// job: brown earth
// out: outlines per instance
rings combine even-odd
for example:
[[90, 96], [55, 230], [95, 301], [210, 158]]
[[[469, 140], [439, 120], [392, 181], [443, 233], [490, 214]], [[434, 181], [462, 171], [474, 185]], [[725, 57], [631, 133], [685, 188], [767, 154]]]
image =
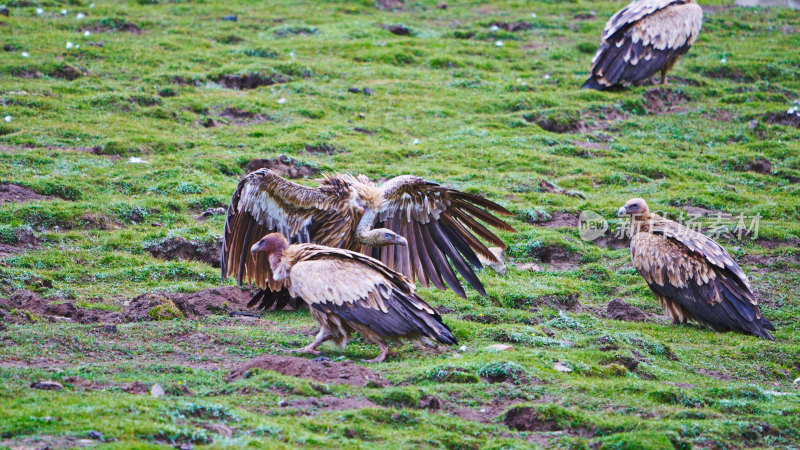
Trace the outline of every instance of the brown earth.
[[491, 25], [510, 32], [525, 31], [533, 29], [533, 25], [531, 23], [522, 21], [515, 22], [495, 22], [491, 24]]
[[51, 197], [43, 196], [38, 194], [32, 190], [28, 188], [14, 184], [8, 183], [2, 183], [0, 186], [0, 204], [3, 204], [7, 202], [13, 202], [18, 203], [32, 201], [53, 199]]
[[326, 395], [321, 397], [312, 397], [290, 400], [281, 401], [278, 406], [285, 409], [293, 409], [304, 415], [313, 415], [320, 412], [348, 410], [367, 408], [380, 408], [382, 407], [363, 397], [351, 397], [341, 398]]
[[551, 219], [537, 225], [549, 228], [574, 228], [578, 226], [579, 221], [578, 217], [572, 214], [563, 212], [556, 212], [552, 214]]
[[533, 249], [530, 253], [530, 256], [536, 258], [540, 261], [549, 265], [549, 270], [559, 271], [572, 270], [578, 265], [581, 257], [580, 253], [572, 252], [563, 247], [555, 245], [548, 245]]
[[295, 159], [285, 155], [281, 155], [274, 158], [268, 159], [256, 159], [249, 162], [246, 167], [246, 173], [250, 173], [257, 170], [264, 168], [270, 169], [282, 177], [291, 179], [306, 178], [317, 175], [320, 171], [316, 168], [306, 165]]
[[764, 115], [763, 117], [766, 122], [770, 124], [775, 124], [800, 128], [800, 114], [789, 114], [785, 111], [779, 113], [773, 113]]
[[175, 237], [152, 245], [147, 250], [155, 257], [168, 260], [195, 260], [207, 263], [215, 267], [220, 267], [221, 251], [221, 240], [218, 239], [213, 242], [206, 242], [188, 241], [182, 237]]
[[404, 0], [375, 0], [375, 7], [381, 10], [388, 11], [397, 11], [406, 9], [406, 5]]
[[671, 89], [660, 87], [648, 90], [644, 95], [644, 105], [648, 113], [653, 114], [661, 114], [666, 113], [670, 114], [686, 112], [686, 108], [678, 106], [684, 104], [690, 99], [685, 93]]
[[640, 322], [646, 320], [646, 315], [642, 310], [619, 299], [614, 299], [607, 304], [606, 311], [608, 317], [615, 320]]
[[255, 113], [248, 111], [230, 107], [223, 110], [219, 115], [220, 117], [225, 118], [228, 122], [230, 124], [243, 127], [267, 122], [272, 120], [267, 114]]
[[126, 321], [135, 321], [152, 320], [147, 313], [153, 308], [162, 304], [165, 299], [171, 301], [186, 318], [197, 318], [215, 314], [226, 314], [236, 310], [247, 310], [246, 306], [252, 296], [252, 292], [233, 286], [206, 289], [187, 294], [161, 292], [143, 294], [132, 299], [123, 315]]
[[351, 361], [335, 362], [327, 360], [323, 361], [315, 361], [307, 359], [289, 356], [267, 355], [249, 361], [232, 370], [226, 378], [227, 382], [234, 381], [240, 378], [249, 376], [253, 369], [260, 369], [274, 371], [284, 375], [309, 379], [328, 384], [347, 384], [357, 386], [363, 386], [368, 385], [380, 387], [386, 386], [390, 383], [380, 375], [365, 367], [355, 364]]
[[254, 72], [243, 74], [228, 74], [217, 77], [215, 81], [222, 86], [229, 89], [244, 90], [254, 89], [263, 86], [269, 86], [277, 84], [285, 83], [289, 80], [281, 74], [273, 73], [267, 76]]
[[21, 252], [28, 250], [39, 248], [39, 241], [30, 229], [26, 228], [20, 228], [15, 231], [15, 235], [13, 241], [9, 243], [0, 243], [0, 258], [2, 258]]
[[502, 421], [510, 428], [521, 431], [538, 432], [563, 431], [569, 434], [590, 437], [594, 435], [594, 431], [581, 428], [572, 428], [563, 426], [553, 419], [543, 417], [537, 410], [532, 407], [519, 406], [521, 407], [515, 407], [507, 411]]

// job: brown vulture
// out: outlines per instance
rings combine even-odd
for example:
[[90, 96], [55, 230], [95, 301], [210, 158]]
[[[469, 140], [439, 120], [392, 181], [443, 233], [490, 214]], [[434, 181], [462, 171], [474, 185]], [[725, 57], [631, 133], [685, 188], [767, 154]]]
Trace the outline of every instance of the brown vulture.
[[282, 308], [290, 299], [280, 282], [274, 279], [262, 253], [251, 255], [250, 247], [268, 233], [278, 232], [292, 243], [314, 243], [363, 253], [381, 261], [390, 268], [425, 286], [432, 285], [444, 291], [446, 284], [464, 298], [465, 292], [456, 276], [456, 271], [483, 296], [487, 294], [472, 268], [482, 268], [477, 253], [492, 262], [498, 259], [478, 237], [496, 246], [505, 247], [502, 240], [486, 228], [485, 224], [507, 231], [515, 230], [490, 212], [511, 215], [505, 208], [479, 196], [444, 187], [415, 176], [397, 176], [378, 186], [362, 175], [356, 177], [344, 174], [327, 175], [317, 188], [292, 183], [266, 168], [251, 173], [241, 180], [229, 206], [225, 226], [221, 263], [222, 277], [234, 276], [240, 285], [246, 280], [263, 288], [250, 303], [267, 309], [276, 302], [276, 309]]
[[375, 259], [357, 252], [314, 244], [295, 244], [290, 246], [281, 233], [270, 233], [256, 243], [248, 251], [264, 256], [267, 260], [274, 280], [283, 283], [292, 297], [302, 298], [321, 327], [313, 343], [295, 351], [319, 355], [316, 347], [327, 340], [333, 340], [339, 347], [344, 347], [354, 331], [358, 331], [362, 336], [380, 346], [380, 356], [366, 362], [382, 362], [389, 353], [385, 340], [403, 338], [430, 345], [431, 339], [450, 345], [458, 343], [438, 313], [415, 293], [416, 286], [414, 282]]
[[636, 198], [629, 201], [618, 211], [618, 216], [631, 216], [631, 242], [630, 247], [633, 265], [650, 287], [675, 324], [686, 323], [689, 319], [704, 324], [718, 331], [734, 330], [772, 340], [774, 339], [769, 330], [775, 330], [772, 325], [761, 313], [747, 277], [727, 251], [712, 239], [680, 224], [650, 212], [647, 203], [642, 199]]
[[603, 42], [593, 58], [590, 76], [581, 88], [605, 89], [624, 83], [638, 84], [649, 79], [657, 72], [661, 71], [661, 84], [666, 84], [666, 73], [670, 70], [680, 57], [687, 53], [692, 44], [696, 41], [701, 28], [703, 15], [701, 7], [693, 0], [640, 0], [629, 5], [616, 13], [606, 24], [602, 37]]

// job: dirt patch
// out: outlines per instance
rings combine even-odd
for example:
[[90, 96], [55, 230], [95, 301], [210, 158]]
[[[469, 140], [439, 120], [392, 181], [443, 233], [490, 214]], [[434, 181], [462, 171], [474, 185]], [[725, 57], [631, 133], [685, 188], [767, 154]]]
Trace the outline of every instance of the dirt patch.
[[580, 253], [572, 252], [565, 248], [557, 245], [546, 245], [530, 250], [530, 256], [536, 258], [540, 261], [549, 265], [549, 270], [554, 271], [562, 271], [575, 269], [581, 258]]
[[313, 154], [319, 154], [332, 155], [339, 152], [343, 152], [345, 151], [333, 145], [325, 143], [320, 144], [306, 144], [304, 148], [306, 152]]
[[367, 408], [380, 408], [382, 407], [363, 397], [350, 397], [342, 398], [330, 396], [324, 396], [320, 397], [313, 397], [282, 401], [277, 405], [282, 408], [298, 410], [299, 413], [305, 415], [313, 415], [320, 412], [348, 410]]
[[754, 172], [767, 175], [770, 175], [772, 170], [772, 166], [770, 161], [764, 158], [757, 158], [748, 166], [748, 170]]
[[525, 31], [533, 29], [533, 25], [531, 23], [522, 21], [515, 22], [495, 22], [490, 25], [495, 26], [506, 31], [512, 32]]
[[706, 113], [706, 118], [712, 120], [728, 123], [739, 117], [735, 113], [729, 110], [721, 109], [714, 109]]
[[[544, 130], [560, 134], [568, 133], [572, 134], [577, 133], [583, 134], [612, 129], [615, 123], [628, 117], [628, 113], [616, 109], [615, 107], [610, 106], [585, 110], [580, 112], [568, 111], [556, 111], [544, 114], [527, 114], [523, 115], [523, 119], [530, 123], [534, 123]], [[575, 145], [586, 147], [589, 143]]]
[[614, 299], [607, 304], [606, 311], [608, 317], [615, 320], [639, 322], [646, 320], [646, 315], [642, 310], [619, 299]]
[[503, 419], [503, 423], [510, 428], [520, 431], [535, 432], [548, 432], [561, 431], [573, 435], [577, 435], [585, 437], [590, 437], [594, 436], [594, 431], [583, 428], [577, 428], [569, 427], [559, 423], [555, 419], [544, 417], [534, 407], [520, 406], [511, 409], [507, 411]]
[[578, 226], [579, 221], [578, 217], [572, 214], [561, 212], [556, 212], [552, 214], [551, 219], [546, 222], [537, 225], [549, 228], [574, 228]]
[[207, 263], [215, 267], [220, 267], [221, 251], [221, 239], [210, 242], [189, 241], [182, 237], [175, 237], [163, 241], [159, 243], [154, 244], [147, 248], [148, 252], [157, 258], [169, 260], [195, 260]]
[[152, 312], [154, 308], [162, 307], [166, 304], [175, 306], [182, 316], [188, 318], [197, 318], [215, 314], [228, 314], [232, 311], [245, 310], [247, 303], [251, 300], [252, 292], [248, 290], [243, 290], [237, 287], [231, 286], [227, 287], [205, 289], [192, 293], [186, 294], [162, 292], [143, 294], [132, 299], [129, 303], [126, 310], [123, 314], [125, 321], [135, 321], [158, 320], [157, 313]]
[[497, 316], [491, 315], [480, 315], [468, 314], [461, 317], [461, 319], [473, 322], [485, 324], [492, 324], [497, 323], [501, 320]]
[[[401, 36], [407, 36], [411, 34], [412, 30], [405, 25], [401, 24], [384, 24], [380, 27], [386, 30], [393, 34]], [[360, 89], [358, 92], [361, 93]]]
[[629, 248], [630, 244], [630, 237], [628, 233], [613, 232], [607, 231], [603, 236], [592, 241], [597, 246], [613, 250]]
[[498, 400], [494, 403], [481, 405], [478, 410], [465, 407], [457, 407], [450, 410], [452, 414], [462, 419], [472, 421], [484, 423], [491, 423], [509, 407], [515, 404], [525, 402], [525, 400], [519, 399], [512, 400]]
[[585, 195], [577, 191], [564, 189], [557, 185], [546, 180], [542, 179], [539, 184], [540, 191], [543, 192], [558, 194], [570, 196], [578, 198], [585, 199]]
[[0, 258], [2, 258], [10, 255], [28, 250], [39, 248], [39, 241], [30, 229], [26, 228], [19, 228], [14, 231], [14, 238], [7, 242], [0, 243]]
[[[38, 435], [34, 437], [27, 437], [14, 439], [0, 440], [0, 447], [16, 449], [45, 449], [68, 448], [77, 448], [92, 447], [98, 445], [97, 441], [91, 439], [72, 436], [62, 435], [55, 436], [49, 435]], [[48, 418], [52, 420], [61, 420], [61, 418], [53, 418], [48, 416], [42, 419]]]
[[94, 32], [126, 32], [134, 34], [141, 34], [142, 30], [136, 24], [120, 19], [102, 19], [94, 26], [85, 29]]
[[388, 385], [388, 381], [378, 374], [368, 368], [355, 364], [351, 361], [335, 362], [327, 360], [315, 361], [302, 358], [288, 356], [266, 355], [249, 361], [231, 371], [225, 379], [230, 382], [249, 375], [253, 369], [259, 369], [275, 371], [283, 375], [309, 379], [328, 384], [347, 384], [357, 386], [363, 386], [367, 385], [381, 387]]
[[406, 5], [404, 0], [375, 0], [375, 8], [386, 11], [398, 11], [406, 9]]
[[59, 67], [53, 71], [49, 73], [50, 76], [71, 81], [86, 75], [89, 73], [85, 70], [86, 69], [82, 70], [68, 64], [64, 64]]
[[214, 80], [222, 86], [229, 89], [244, 90], [254, 89], [263, 86], [269, 86], [288, 82], [287, 78], [281, 74], [273, 73], [267, 76], [263, 76], [256, 72], [242, 74], [233, 74], [221, 75]]
[[306, 178], [319, 174], [319, 169], [310, 166], [290, 157], [283, 155], [269, 159], [256, 159], [249, 162], [246, 167], [246, 173], [250, 173], [260, 169], [265, 168], [272, 170], [282, 177], [291, 179]]
[[[22, 324], [33, 323], [42, 319], [52, 322], [70, 321], [80, 323], [104, 323], [113, 324], [122, 322], [122, 315], [115, 311], [92, 309], [76, 307], [74, 303], [60, 298], [43, 298], [31, 291], [25, 290], [17, 290], [9, 297], [5, 299], [0, 299], [0, 315], [5, 322]], [[13, 315], [10, 310], [18, 310]]]
[[543, 306], [548, 306], [560, 310], [564, 310], [572, 312], [577, 312], [583, 310], [579, 301], [579, 297], [577, 293], [571, 293], [569, 294], [553, 294], [541, 296], [534, 299], [533, 303], [535, 308], [533, 309]]
[[239, 126], [248, 126], [267, 122], [272, 120], [267, 114], [254, 113], [236, 108], [226, 108], [220, 113], [220, 117], [227, 119], [228, 123]]
[[784, 111], [780, 113], [772, 113], [764, 115], [763, 118], [767, 123], [771, 124], [775, 124], [800, 128], [800, 113], [789, 114], [787, 111]]
[[689, 98], [685, 93], [671, 89], [658, 87], [658, 88], [648, 90], [644, 95], [644, 106], [649, 114], [672, 114], [686, 112], [688, 109], [678, 106], [687, 103]]
[[31, 201], [46, 200], [52, 199], [52, 197], [43, 196], [38, 194], [32, 190], [28, 188], [14, 184], [8, 183], [0, 184], [0, 205], [9, 202], [19, 203]]

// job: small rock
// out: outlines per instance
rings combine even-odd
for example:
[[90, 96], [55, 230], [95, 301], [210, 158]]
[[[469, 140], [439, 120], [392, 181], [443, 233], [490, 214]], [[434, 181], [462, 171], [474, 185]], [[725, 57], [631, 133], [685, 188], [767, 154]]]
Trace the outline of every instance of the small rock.
[[434, 396], [429, 395], [425, 395], [420, 398], [418, 405], [419, 409], [437, 410], [441, 409], [442, 403], [440, 399]]
[[349, 89], [348, 87], [348, 92], [352, 93], [356, 93], [357, 94], [362, 92], [361, 89], [360, 89], [356, 87], [350, 87]]
[[563, 373], [567, 373], [572, 372], [572, 369], [569, 367], [560, 362], [556, 362], [553, 366], [555, 370]]
[[493, 344], [486, 347], [485, 348], [486, 350], [497, 351], [497, 352], [504, 351], [514, 351], [514, 350], [513, 346], [505, 344]]
[[223, 21], [227, 21], [238, 22], [238, 16], [234, 14], [232, 15], [227, 15], [223, 17], [222, 18]]
[[228, 437], [233, 437], [233, 430], [227, 426], [223, 424], [217, 423], [210, 423], [201, 425], [207, 430], [220, 435]]
[[97, 431], [93, 430], [89, 431], [87, 435], [91, 439], [95, 440], [104, 441], [104, 435]]
[[800, 376], [793, 381], [792, 386], [798, 388], [796, 387], [800, 387]]
[[363, 93], [368, 96], [369, 96], [373, 95], [373, 91], [368, 87], [366, 87], [363, 89]]
[[226, 209], [222, 207], [217, 207], [219, 208], [209, 208], [204, 211], [200, 216], [200, 218], [205, 218], [218, 215], [222, 215], [226, 213]]
[[402, 24], [392, 24], [390, 25], [385, 25], [384, 28], [385, 29], [393, 34], [397, 35], [406, 36], [411, 34], [411, 29], [406, 26]]
[[534, 263], [524, 263], [522, 264], [518, 264], [517, 267], [520, 270], [535, 272], [540, 272], [544, 270], [538, 264]]
[[759, 124], [759, 121], [757, 120], [752, 120], [748, 122], [748, 127], [750, 130], [754, 130]]
[[30, 387], [35, 389], [50, 390], [54, 390], [59, 391], [63, 389], [63, 385], [55, 381], [47, 380], [41, 380], [31, 384]]
[[150, 395], [155, 398], [157, 398], [165, 395], [165, 392], [162, 387], [158, 384], [154, 384], [151, 389], [150, 391]]
[[331, 359], [327, 357], [323, 356], [320, 356], [313, 359], [312, 360], [312, 361], [317, 362], [322, 362], [331, 361]]
[[506, 266], [503, 261], [504, 257], [504, 252], [502, 248], [498, 247], [490, 247], [489, 251], [496, 257], [497, 261], [492, 261], [483, 257], [479, 254], [479, 258], [482, 263], [501, 275], [506, 275]]
[[438, 9], [447, 9], [448, 7], [449, 6], [445, 3], [439, 3], [437, 6]]
[[285, 407], [289, 405], [289, 402], [285, 400], [282, 400], [278, 402], [278, 406], [281, 407]]
[[7, 7], [4, 7], [0, 8], [0, 15], [4, 16], [8, 16], [10, 15], [10, 11]]
[[465, 352], [467, 351], [467, 347], [466, 345], [462, 345], [458, 350], [461, 352]]
[[163, 223], [159, 222], [154, 222], [150, 225], [153, 227], [162, 227], [163, 225]]
[[193, 450], [193, 444], [189, 443], [184, 443], [177, 447], [178, 450]]
[[3, 50], [7, 52], [12, 52], [17, 50], [17, 49], [14, 45], [10, 44], [4, 44], [3, 46]]

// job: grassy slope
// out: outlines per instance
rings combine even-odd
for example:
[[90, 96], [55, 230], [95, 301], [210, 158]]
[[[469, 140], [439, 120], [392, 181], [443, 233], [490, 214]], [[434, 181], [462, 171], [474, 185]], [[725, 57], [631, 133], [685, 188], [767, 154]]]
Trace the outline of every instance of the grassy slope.
[[[788, 10], [721, 9], [706, 16], [703, 34], [673, 74], [681, 79], [672, 87], [690, 97], [681, 114], [649, 115], [643, 110], [644, 87], [604, 93], [579, 91], [605, 19], [626, 2], [460, 2], [438, 10], [434, 1], [415, 2], [404, 12], [380, 12], [369, 2], [174, 3], [120, 6], [98, 1], [95, 6], [65, 6], [71, 14], [62, 18], [55, 3], [39, 18], [32, 7], [11, 7], [11, 17], [0, 17], [0, 39], [19, 51], [3, 53], [0, 68], [0, 116], [12, 115], [11, 123], [0, 122], [0, 180], [23, 184], [63, 199], [0, 206], [0, 229], [8, 236], [17, 227], [31, 226], [43, 242], [41, 249], [7, 258], [0, 265], [3, 290], [34, 289], [43, 295], [94, 300], [118, 309], [119, 299], [154, 290], [190, 291], [219, 285], [218, 270], [197, 262], [168, 262], [152, 258], [144, 247], [171, 235], [208, 240], [221, 233], [222, 216], [198, 223], [193, 218], [206, 207], [225, 205], [248, 159], [286, 154], [323, 169], [387, 177], [410, 172], [488, 196], [519, 214], [511, 222], [522, 232], [503, 236], [517, 262], [531, 261], [537, 247], [559, 245], [582, 256], [575, 270], [531, 272], [511, 268], [506, 276], [482, 272], [489, 298], [421, 290], [424, 299], [455, 311], [444, 316], [468, 350], [459, 357], [422, 353], [405, 344], [397, 358], [376, 368], [396, 385], [388, 389], [329, 386], [327, 395], [363, 397], [398, 409], [366, 409], [297, 417], [276, 406], [281, 399], [324, 395], [308, 381], [265, 373], [229, 385], [222, 378], [234, 362], [308, 341], [314, 322], [304, 313], [269, 313], [258, 327], [215, 316], [204, 320], [127, 324], [112, 338], [87, 325], [57, 324], [12, 325], [0, 333], [0, 437], [13, 444], [31, 436], [83, 435], [97, 429], [121, 446], [168, 440], [218, 444], [430, 446], [526, 446], [530, 440], [578, 446], [603, 442], [613, 446], [674, 444], [720, 447], [800, 444], [799, 395], [775, 396], [765, 391], [789, 391], [800, 370], [798, 249], [750, 242], [728, 243], [738, 256], [759, 255], [764, 265], [744, 265], [777, 327], [776, 342], [661, 323], [626, 323], [595, 317], [611, 298], [621, 298], [651, 313], [662, 313], [646, 286], [630, 267], [627, 250], [608, 250], [580, 240], [575, 230], [539, 228], [522, 220], [532, 210], [576, 212], [589, 208], [609, 218], [626, 199], [639, 195], [673, 214], [686, 204], [763, 217], [760, 232], [774, 244], [800, 235], [800, 197], [788, 178], [800, 175], [800, 129], [749, 121], [787, 109], [800, 93], [800, 15]], [[535, 404], [542, 416], [572, 431], [530, 438], [494, 420], [487, 424], [460, 419], [451, 411], [458, 407], [479, 408], [521, 400]], [[159, 382], [174, 394], [184, 384], [195, 394], [159, 400], [111, 389], [93, 392], [69, 389], [58, 393], [28, 389], [31, 380], [72, 376], [113, 384], [128, 381]], [[610, 129], [585, 135], [548, 133], [522, 117], [541, 113], [563, 121], [583, 111], [611, 107], [629, 116]], [[247, 72], [282, 73], [290, 82], [252, 90], [227, 90], [212, 82], [221, 75]], [[497, 361], [516, 383], [455, 383], [435, 380], [450, 366], [464, 369], [468, 380]], [[199, 125], [228, 106], [269, 115], [272, 121], [247, 127]], [[543, 298], [566, 298], [576, 293], [585, 312], [563, 314], [543, 304]], [[142, 34], [109, 30], [82, 37], [83, 27], [113, 24], [114, 17], [136, 23]], [[375, 347], [358, 340], [344, 351], [325, 348], [329, 356], [355, 359], [375, 354]], [[448, 410], [437, 414], [410, 408], [423, 393], [440, 396]], [[489, 30], [493, 21], [531, 21], [534, 29], [515, 33]], [[584, 199], [539, 191], [540, 178], [586, 194]], [[230, 439], [196, 427], [207, 420], [227, 422], [236, 432]], [[743, 171], [756, 156], [772, 161], [772, 176]], [[394, 36], [376, 25], [381, 23], [404, 23], [413, 29], [411, 37]], [[72, 82], [54, 76], [66, 63], [88, 73]], [[499, 354], [479, 351], [487, 344], [512, 341], [517, 351]], [[304, 152], [305, 145], [328, 144], [342, 150], [330, 156]], [[641, 360], [637, 374], [613, 364], [625, 358]], [[605, 142], [608, 147], [587, 151], [572, 141]], [[97, 145], [120, 158], [74, 150]], [[350, 86], [371, 87], [373, 97], [348, 93]], [[558, 360], [575, 369], [567, 375], [552, 369]], [[197, 80], [197, 86], [173, 83], [175, 76]], [[485, 316], [486, 324], [464, 319], [466, 315]], [[128, 156], [140, 156], [147, 164], [129, 164]], [[596, 10], [593, 20], [572, 18]], [[80, 49], [65, 50], [67, 40], [80, 44]], [[238, 23], [218, 20], [235, 12]], [[196, 332], [204, 339], [181, 339]], [[190, 412], [205, 405], [205, 415]], [[619, 349], [602, 351], [611, 342]]]

